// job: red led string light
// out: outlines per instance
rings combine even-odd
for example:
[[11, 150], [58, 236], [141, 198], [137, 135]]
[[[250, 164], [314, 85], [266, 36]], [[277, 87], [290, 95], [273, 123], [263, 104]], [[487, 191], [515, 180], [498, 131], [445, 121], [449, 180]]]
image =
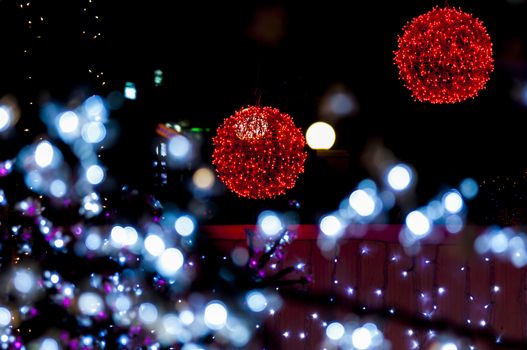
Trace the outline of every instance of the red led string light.
[[304, 171], [304, 164], [307, 154], [304, 150], [305, 140], [301, 130], [295, 126], [291, 117], [275, 108], [254, 106], [241, 109], [225, 120], [217, 130], [217, 134], [213, 139], [214, 148], [213, 155], [213, 163], [220, 178], [228, 189], [243, 197], [254, 199], [267, 199], [283, 194], [288, 190], [294, 187], [299, 174]]
[[399, 76], [407, 88], [412, 91], [412, 96], [421, 102], [440, 103], [457, 103], [477, 96], [478, 92], [484, 88], [494, 67], [494, 61], [492, 55], [492, 43], [482, 22], [473, 16], [458, 9], [448, 7], [444, 8], [437, 7], [429, 12], [415, 18], [404, 26], [402, 35], [398, 37], [398, 49], [395, 53], [395, 62], [399, 69]]

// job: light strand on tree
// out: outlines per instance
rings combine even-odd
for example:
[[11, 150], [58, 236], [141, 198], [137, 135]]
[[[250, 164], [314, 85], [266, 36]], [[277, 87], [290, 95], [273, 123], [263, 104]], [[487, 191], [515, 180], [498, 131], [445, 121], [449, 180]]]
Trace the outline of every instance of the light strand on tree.
[[[82, 6], [82, 16], [84, 19], [83, 23], [85, 27], [81, 28], [82, 37], [86, 40], [86, 44], [93, 50], [99, 45], [102, 38], [102, 33], [101, 29], [102, 19], [97, 8], [95, 0], [84, 0], [84, 4]], [[106, 78], [103, 71], [99, 69], [98, 65], [93, 61], [88, 68], [88, 73], [95, 78], [95, 79], [100, 86], [106, 86]]]

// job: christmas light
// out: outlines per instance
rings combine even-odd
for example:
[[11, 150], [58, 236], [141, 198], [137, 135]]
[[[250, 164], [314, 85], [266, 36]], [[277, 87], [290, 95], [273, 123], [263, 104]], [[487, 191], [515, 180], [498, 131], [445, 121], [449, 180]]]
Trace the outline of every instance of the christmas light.
[[445, 210], [450, 213], [455, 214], [459, 213], [463, 208], [463, 200], [461, 196], [457, 191], [453, 190], [448, 192], [444, 195], [442, 199], [443, 205]]
[[396, 191], [404, 191], [409, 187], [413, 180], [413, 173], [410, 167], [405, 164], [397, 164], [390, 169], [386, 177], [386, 181], [391, 188]]
[[239, 110], [232, 116], [224, 120], [223, 124], [217, 129], [217, 134], [213, 139], [214, 146], [213, 160], [218, 176], [230, 190], [242, 197], [254, 199], [272, 198], [285, 192], [294, 187], [298, 175], [304, 171], [303, 165], [307, 155], [304, 150], [305, 140], [300, 130], [294, 124], [290, 116], [274, 108], [266, 107], [251, 106]]
[[448, 7], [444, 8], [437, 7], [429, 12], [415, 18], [404, 26], [403, 33], [398, 39], [398, 49], [395, 53], [395, 62], [399, 69], [399, 77], [412, 92], [413, 97], [422, 102], [439, 103], [457, 103], [476, 96], [480, 90], [484, 88], [494, 67], [494, 61], [492, 55], [492, 43], [481, 21], [469, 14], [457, 9]]
[[421, 237], [427, 235], [431, 229], [431, 224], [428, 218], [420, 211], [416, 210], [408, 214], [405, 221], [408, 228], [414, 236]]
[[206, 325], [210, 328], [216, 330], [223, 328], [227, 322], [228, 312], [225, 306], [222, 302], [216, 301], [211, 301], [206, 307], [204, 313], [204, 320]]
[[132, 100], [135, 100], [137, 97], [137, 91], [134, 83], [132, 82], [127, 82], [125, 83], [124, 94], [125, 98]]
[[335, 132], [332, 126], [324, 122], [316, 122], [307, 129], [306, 136], [306, 141], [310, 148], [315, 149], [320, 149], [325, 150], [330, 149], [333, 145], [335, 141], [336, 137]]

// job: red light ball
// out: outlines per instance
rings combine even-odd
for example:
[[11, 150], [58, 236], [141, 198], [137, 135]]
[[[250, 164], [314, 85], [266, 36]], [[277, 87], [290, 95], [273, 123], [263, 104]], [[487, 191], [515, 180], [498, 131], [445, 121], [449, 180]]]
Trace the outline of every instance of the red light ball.
[[484, 88], [494, 67], [494, 61], [492, 55], [492, 43], [482, 22], [470, 14], [454, 8], [436, 8], [415, 18], [404, 26], [402, 35], [398, 37], [398, 49], [395, 53], [395, 62], [399, 69], [399, 76], [404, 82], [406, 87], [411, 91], [414, 98], [422, 102], [439, 103], [456, 103], [477, 96], [478, 92]]
[[223, 123], [217, 130], [217, 134], [213, 139], [214, 148], [213, 155], [213, 162], [220, 180], [232, 191], [242, 197], [253, 199], [267, 199], [283, 194], [288, 190], [294, 187], [299, 174], [304, 172], [304, 164], [307, 154], [304, 150], [305, 144], [305, 139], [301, 130], [295, 126], [291, 117], [275, 108], [269, 107], [250, 106], [239, 110], [233, 115], [225, 119]]

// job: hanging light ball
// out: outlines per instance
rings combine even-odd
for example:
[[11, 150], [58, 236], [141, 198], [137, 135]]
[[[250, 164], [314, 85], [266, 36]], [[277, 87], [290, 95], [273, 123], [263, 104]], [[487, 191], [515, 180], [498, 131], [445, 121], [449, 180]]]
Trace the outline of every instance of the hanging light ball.
[[217, 134], [213, 139], [214, 148], [213, 155], [213, 162], [219, 177], [228, 189], [243, 197], [254, 199], [267, 199], [283, 194], [288, 190], [294, 187], [299, 174], [304, 171], [304, 164], [307, 154], [304, 150], [305, 140], [301, 130], [297, 128], [289, 115], [271, 107], [250, 106], [239, 110], [233, 115], [225, 119], [223, 123], [217, 130]]
[[398, 49], [395, 53], [395, 62], [399, 69], [399, 77], [412, 92], [413, 97], [421, 102], [440, 103], [457, 103], [477, 96], [478, 92], [484, 88], [494, 67], [494, 61], [492, 55], [492, 43], [482, 22], [473, 16], [458, 9], [449, 7], [443, 8], [436, 7], [432, 10], [415, 18], [404, 26], [402, 35], [398, 37]]

